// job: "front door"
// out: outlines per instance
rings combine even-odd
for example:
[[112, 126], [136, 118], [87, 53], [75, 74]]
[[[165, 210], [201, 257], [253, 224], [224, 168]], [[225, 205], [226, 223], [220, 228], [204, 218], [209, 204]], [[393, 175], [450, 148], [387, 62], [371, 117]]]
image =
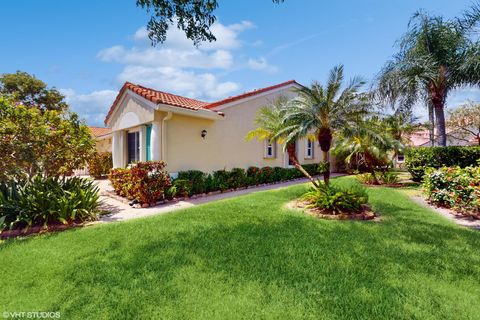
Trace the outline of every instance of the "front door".
[[132, 163], [137, 162], [140, 160], [140, 144], [139, 133], [138, 131], [136, 132], [130, 132], [129, 131], [127, 140], [128, 146], [128, 164]]

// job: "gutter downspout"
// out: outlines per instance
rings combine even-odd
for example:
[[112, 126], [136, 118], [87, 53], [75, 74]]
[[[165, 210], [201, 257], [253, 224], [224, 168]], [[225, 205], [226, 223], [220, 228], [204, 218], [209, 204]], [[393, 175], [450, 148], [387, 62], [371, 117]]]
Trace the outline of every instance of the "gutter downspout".
[[167, 130], [166, 129], [166, 122], [172, 118], [173, 116], [173, 114], [170, 110], [164, 118], [163, 117], [161, 129], [162, 130], [161, 139], [161, 147], [162, 145], [161, 157], [162, 161], [163, 161], [166, 163], [167, 156], [166, 158], [166, 142], [167, 144], [166, 134]]

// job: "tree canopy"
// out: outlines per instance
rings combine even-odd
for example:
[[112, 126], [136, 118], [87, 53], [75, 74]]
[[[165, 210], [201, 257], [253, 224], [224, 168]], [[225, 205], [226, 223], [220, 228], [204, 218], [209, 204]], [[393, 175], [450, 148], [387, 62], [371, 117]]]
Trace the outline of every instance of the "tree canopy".
[[47, 176], [56, 176], [68, 174], [75, 169], [84, 166], [87, 160], [95, 149], [95, 143], [87, 126], [80, 121], [75, 113], [61, 113], [56, 110], [46, 110], [42, 112], [38, 109], [16, 104], [10, 99], [0, 96], [0, 180], [22, 179], [31, 177], [40, 173]]
[[434, 111], [440, 145], [446, 145], [446, 136], [444, 111], [445, 103], [449, 93], [454, 89], [470, 85], [480, 85], [480, 42], [473, 31], [480, 17], [475, 6], [460, 18], [456, 19], [446, 19], [440, 16], [432, 16], [422, 11], [415, 13], [409, 23], [409, 29], [399, 42], [399, 52], [384, 67], [379, 78], [379, 92], [386, 100], [401, 99], [403, 105], [408, 107], [418, 102], [424, 102]]
[[[183, 31], [188, 39], [192, 40], [195, 45], [199, 45], [202, 42], [207, 41], [211, 42], [216, 40], [215, 36], [210, 29], [217, 19], [214, 12], [219, 6], [217, 0], [137, 0], [136, 5], [151, 13], [151, 17], [147, 25], [148, 35], [153, 45], [164, 42], [167, 37], [167, 31], [171, 25], [176, 25], [177, 28]], [[277, 4], [285, 1], [283, 0], [270, 0]]]
[[35, 107], [42, 111], [51, 110], [56, 110], [62, 112], [67, 110], [68, 106], [64, 99], [66, 98], [55, 88], [47, 88], [47, 84], [26, 72], [18, 71], [10, 74], [7, 73], [0, 75], [0, 94], [9, 97], [14, 101], [28, 107]]

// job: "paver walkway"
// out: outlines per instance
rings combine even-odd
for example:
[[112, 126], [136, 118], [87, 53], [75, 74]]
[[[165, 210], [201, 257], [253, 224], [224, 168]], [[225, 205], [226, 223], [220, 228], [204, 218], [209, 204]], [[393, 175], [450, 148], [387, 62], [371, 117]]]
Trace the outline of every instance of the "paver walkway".
[[[113, 198], [104, 195], [100, 196], [103, 203], [102, 209], [109, 211], [111, 213], [100, 217], [99, 222], [106, 222], [123, 221], [143, 217], [162, 214], [194, 206], [205, 203], [252, 193], [260, 191], [276, 189], [298, 184], [306, 183], [310, 180], [306, 179], [301, 179], [292, 181], [264, 186], [256, 187], [235, 191], [200, 197], [183, 201], [173, 202], [152, 207], [146, 208], [133, 208], [127, 204]], [[96, 180], [102, 194], [103, 193], [108, 190], [112, 190], [109, 180]], [[340, 176], [343, 174], [332, 174], [332, 177]]]

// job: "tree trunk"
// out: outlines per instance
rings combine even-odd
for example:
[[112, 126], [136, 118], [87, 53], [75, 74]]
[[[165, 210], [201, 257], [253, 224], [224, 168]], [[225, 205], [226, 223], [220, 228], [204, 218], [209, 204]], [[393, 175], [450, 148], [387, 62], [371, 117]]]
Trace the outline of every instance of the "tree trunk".
[[429, 124], [429, 134], [430, 144], [432, 147], [435, 146], [435, 134], [434, 130], [435, 126], [434, 112], [432, 103], [429, 100], [428, 105]]
[[447, 139], [446, 134], [445, 118], [444, 111], [444, 105], [443, 101], [434, 100], [433, 105], [434, 103], [435, 118], [437, 126], [438, 144], [440, 146], [446, 146]]
[[330, 150], [332, 143], [333, 139], [333, 135], [331, 129], [329, 128], [323, 128], [319, 130], [317, 137], [321, 149], [323, 153], [323, 162], [328, 163], [328, 167], [326, 170], [323, 174], [324, 181], [327, 186], [329, 184], [330, 176], [329, 150]]
[[319, 185], [315, 179], [301, 166], [296, 156], [295, 151], [295, 144], [291, 144], [287, 145], [287, 152], [290, 160], [294, 165], [294, 167], [300, 171], [303, 175], [309, 179], [314, 186], [318, 188], [320, 186]]

